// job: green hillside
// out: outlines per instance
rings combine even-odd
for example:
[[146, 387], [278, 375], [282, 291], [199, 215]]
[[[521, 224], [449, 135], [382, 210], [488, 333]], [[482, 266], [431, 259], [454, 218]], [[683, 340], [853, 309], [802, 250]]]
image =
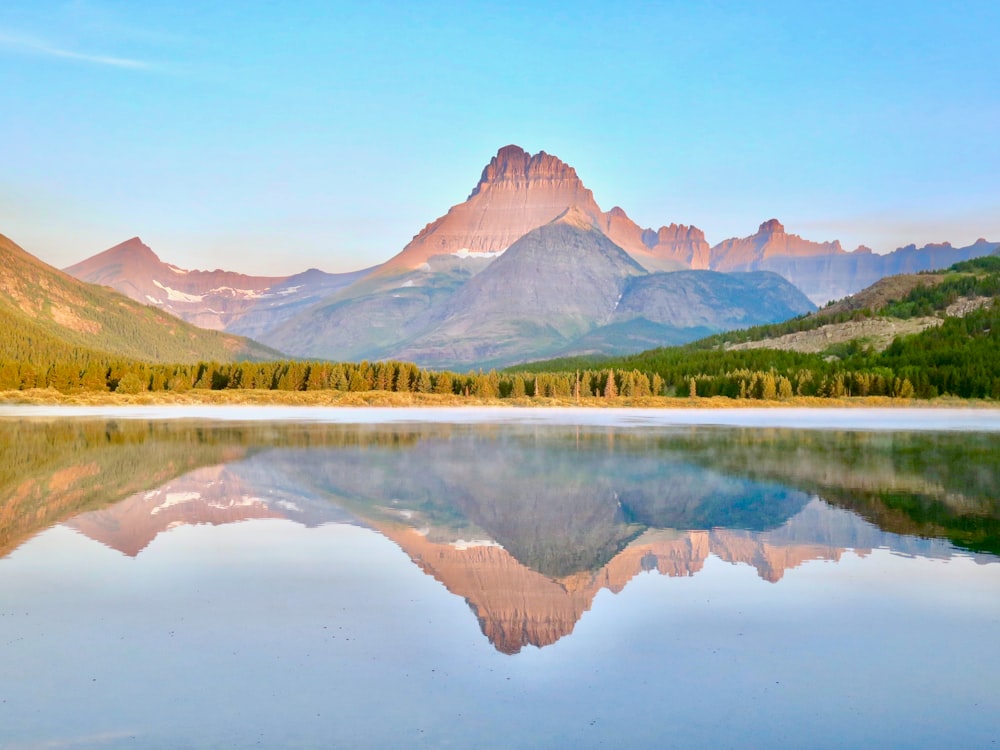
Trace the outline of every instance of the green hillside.
[[147, 362], [189, 363], [204, 360], [225, 361], [281, 357], [279, 353], [245, 338], [197, 328], [155, 308], [139, 304], [109, 289], [83, 283], [42, 262], [0, 234], [0, 359], [42, 365], [64, 360], [80, 361], [100, 357], [115, 357]]

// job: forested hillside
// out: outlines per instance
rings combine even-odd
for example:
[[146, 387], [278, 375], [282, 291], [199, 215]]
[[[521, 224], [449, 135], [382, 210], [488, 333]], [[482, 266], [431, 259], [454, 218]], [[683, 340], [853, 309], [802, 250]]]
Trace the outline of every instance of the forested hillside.
[[111, 360], [115, 358], [153, 362], [194, 362], [205, 359], [274, 358], [279, 353], [241, 337], [197, 328], [157, 309], [137, 303], [109, 289], [80, 282], [38, 260], [0, 234], [0, 361], [44, 369], [57, 362], [88, 362], [95, 359]]
[[[1000, 291], [1000, 257], [991, 256], [955, 264], [944, 273], [931, 276], [933, 283], [904, 284], [900, 296], [884, 298], [877, 309], [838, 305], [785, 322], [715, 335], [682, 347], [662, 348], [623, 358], [575, 358], [535, 363], [523, 369], [529, 372], [574, 371], [592, 369], [636, 370], [660, 377], [667, 389], [679, 394], [722, 395], [738, 398], [778, 398], [798, 395], [815, 396], [874, 395], [932, 397], [945, 394], [969, 398], [1000, 398], [1000, 309], [994, 302]], [[786, 334], [811, 330], [831, 323], [861, 320], [881, 315], [903, 320], [919, 316], [939, 316], [942, 323], [914, 335], [898, 337], [885, 351], [874, 351], [863, 339], [835, 344], [819, 354], [765, 348], [733, 350], [732, 345], [750, 341], [765, 342]], [[963, 314], [950, 316], [946, 311], [957, 304]]]

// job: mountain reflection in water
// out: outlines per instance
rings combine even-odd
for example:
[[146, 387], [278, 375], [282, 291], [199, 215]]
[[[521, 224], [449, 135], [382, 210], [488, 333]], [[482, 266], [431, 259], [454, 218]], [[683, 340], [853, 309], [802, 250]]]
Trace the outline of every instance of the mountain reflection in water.
[[421, 569], [469, 604], [487, 638], [501, 652], [514, 654], [527, 645], [544, 647], [569, 634], [602, 588], [619, 593], [638, 574], [654, 570], [665, 576], [695, 576], [709, 557], [754, 567], [761, 578], [776, 584], [788, 570], [811, 560], [837, 561], [847, 549], [861, 555], [880, 547], [905, 555], [946, 559], [959, 552], [982, 562], [996, 561], [1000, 542], [1000, 508], [997, 489], [1000, 442], [994, 435], [813, 432], [739, 429], [637, 429], [487, 426], [226, 425], [72, 421], [4, 424], [0, 449], [0, 553], [6, 554], [35, 533], [59, 521], [126, 555], [136, 556], [160, 534], [185, 524], [224, 524], [251, 519], [287, 519], [310, 527], [328, 523], [349, 523], [374, 529], [397, 544]]

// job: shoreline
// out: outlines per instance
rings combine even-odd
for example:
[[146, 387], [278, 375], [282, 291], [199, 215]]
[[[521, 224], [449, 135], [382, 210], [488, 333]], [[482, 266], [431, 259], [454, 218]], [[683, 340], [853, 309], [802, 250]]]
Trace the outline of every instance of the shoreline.
[[131, 394], [102, 391], [64, 393], [51, 389], [0, 391], [0, 406], [29, 405], [63, 406], [301, 406], [407, 408], [474, 408], [495, 407], [500, 409], [567, 408], [594, 410], [619, 409], [668, 409], [677, 410], [732, 409], [736, 410], [801, 409], [958, 409], [979, 410], [1000, 409], [1000, 402], [943, 397], [930, 400], [869, 396], [829, 398], [799, 396], [775, 400], [735, 399], [722, 396], [706, 397], [672, 397], [668, 396], [559, 398], [553, 397], [484, 398], [446, 394], [384, 391], [352, 391], [212, 390], [162, 391]]
[[405, 402], [389, 393], [277, 392], [286, 398], [272, 398], [275, 392], [258, 392], [267, 398], [246, 398], [247, 391], [205, 391], [192, 398], [189, 391], [164, 400], [161, 394], [122, 395], [116, 394], [79, 394], [75, 396], [40, 391], [44, 398], [12, 400], [10, 392], [0, 394], [0, 424], [13, 420], [92, 419], [203, 420], [226, 422], [318, 423], [348, 425], [437, 423], [442, 424], [500, 424], [640, 428], [644, 427], [675, 428], [704, 426], [872, 431], [956, 431], [1000, 433], [1000, 406], [951, 400], [924, 402], [884, 398], [828, 399], [794, 399], [787, 401], [735, 401], [724, 398], [693, 399], [654, 397], [635, 399], [588, 399], [578, 402], [549, 399], [488, 400], [419, 394]]

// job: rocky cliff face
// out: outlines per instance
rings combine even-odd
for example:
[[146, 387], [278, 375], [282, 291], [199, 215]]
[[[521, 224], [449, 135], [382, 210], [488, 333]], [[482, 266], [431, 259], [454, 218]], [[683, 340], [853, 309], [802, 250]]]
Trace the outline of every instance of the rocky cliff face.
[[[350, 274], [325, 274], [314, 269], [290, 278], [257, 277], [223, 271], [188, 271], [162, 262], [137, 237], [66, 270], [89, 282], [108, 285], [144, 304], [152, 304], [198, 325], [250, 336], [294, 356], [348, 359], [399, 357], [422, 348], [414, 342], [440, 324], [448, 296], [532, 232], [551, 223], [572, 208], [647, 272], [690, 270], [729, 272], [772, 271], [798, 287], [816, 305], [852, 294], [886, 275], [945, 267], [957, 261], [994, 252], [1000, 245], [982, 240], [966, 249], [946, 245], [911, 246], [883, 256], [863, 247], [846, 253], [838, 241], [814, 242], [788, 232], [777, 219], [766, 220], [752, 236], [728, 239], [710, 248], [701, 228], [673, 223], [656, 229], [639, 227], [620, 206], [604, 213], [573, 167], [543, 150], [533, 155], [513, 144], [501, 148], [485, 167], [466, 200], [423, 228], [401, 252], [379, 267]], [[543, 322], [501, 334], [524, 339], [529, 355], [503, 360], [510, 341], [493, 340], [484, 332], [471, 348], [467, 340], [449, 356], [438, 340], [419, 362], [433, 366], [489, 366], [558, 353], [628, 353], [655, 346], [678, 344], [721, 329], [709, 322], [696, 328], [678, 329], [638, 310], [632, 319], [650, 321], [641, 330], [628, 321], [629, 330], [609, 330], [577, 346], [559, 349]], [[560, 298], [563, 281], [546, 270], [553, 298]], [[516, 287], [508, 287], [494, 303], [502, 305], [508, 294], [524, 296]], [[775, 319], [749, 315], [741, 325], [771, 322]], [[712, 305], [727, 306], [727, 300], [718, 295]], [[620, 315], [603, 323], [623, 324]]]
[[692, 227], [664, 227], [659, 232], [640, 228], [618, 207], [604, 214], [572, 167], [544, 151], [531, 155], [514, 144], [500, 149], [483, 171], [479, 181], [465, 202], [454, 206], [443, 216], [428, 225], [396, 256], [385, 265], [385, 270], [417, 269], [433, 256], [453, 254], [492, 255], [501, 253], [529, 232], [552, 221], [574, 205], [584, 213], [613, 241], [649, 270], [672, 270], [686, 266], [685, 256], [700, 257], [709, 250], [699, 230]]
[[724, 271], [737, 271], [758, 270], [764, 260], [777, 256], [807, 257], [836, 255], [845, 253], [838, 241], [819, 243], [806, 240], [797, 235], [786, 233], [783, 225], [775, 218], [761, 224], [756, 234], [745, 238], [725, 240], [712, 248], [710, 254], [710, 266], [713, 270]]
[[620, 207], [614, 207], [607, 213], [595, 218], [596, 225], [614, 242], [625, 250], [646, 269], [653, 272], [678, 270], [688, 268], [705, 269], [709, 267], [709, 246], [702, 231], [696, 227], [674, 224], [662, 227], [658, 230], [640, 228]]
[[573, 168], [543, 151], [532, 156], [513, 144], [500, 149], [483, 170], [479, 181], [465, 202], [452, 207], [446, 214], [428, 225], [397, 255], [386, 264], [387, 269], [416, 269], [433, 256], [464, 253], [475, 254], [496, 254], [504, 251], [528, 232], [553, 220], [574, 204], [591, 216], [602, 215], [590, 191], [585, 187]]

